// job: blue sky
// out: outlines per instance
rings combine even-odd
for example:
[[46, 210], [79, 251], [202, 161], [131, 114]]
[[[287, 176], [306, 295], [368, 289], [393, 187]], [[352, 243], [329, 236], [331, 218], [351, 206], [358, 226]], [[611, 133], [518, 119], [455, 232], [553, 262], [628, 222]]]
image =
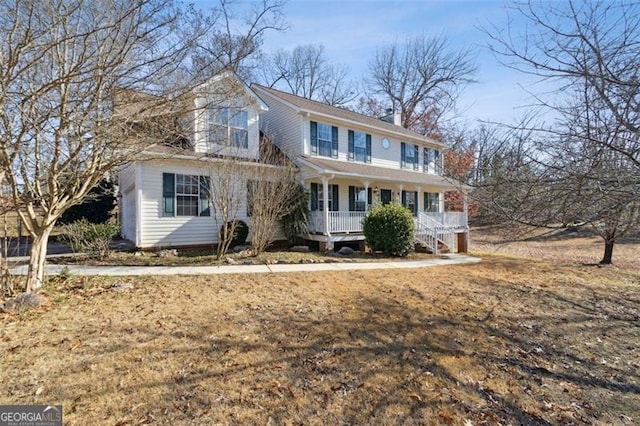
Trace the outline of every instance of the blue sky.
[[[271, 32], [265, 37], [264, 50], [268, 53], [280, 48], [289, 50], [301, 44], [323, 44], [328, 61], [348, 65], [354, 81], [362, 81], [368, 63], [374, 56], [377, 47], [417, 35], [424, 34], [431, 36], [443, 35], [450, 41], [452, 49], [471, 48], [477, 56], [478, 72], [475, 77], [478, 82], [467, 87], [459, 100], [460, 120], [472, 126], [480, 120], [509, 122], [524, 113], [522, 107], [533, 102], [523, 87], [533, 91], [530, 78], [500, 65], [490, 52], [484, 47], [489, 39], [478, 27], [479, 25], [505, 27], [508, 19], [504, 0], [346, 0], [342, 1], [322, 0], [290, 0], [285, 8], [285, 15], [290, 29], [281, 33]], [[206, 8], [206, 0], [199, 3]]]

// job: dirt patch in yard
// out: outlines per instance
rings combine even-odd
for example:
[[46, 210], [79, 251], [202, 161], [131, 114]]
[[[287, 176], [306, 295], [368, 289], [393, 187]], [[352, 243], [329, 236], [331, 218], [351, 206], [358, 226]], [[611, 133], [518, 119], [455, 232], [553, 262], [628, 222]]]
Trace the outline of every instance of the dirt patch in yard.
[[24, 314], [1, 316], [0, 400], [4, 403], [63, 403], [65, 424], [403, 424], [634, 424], [640, 416], [640, 272], [616, 267], [598, 268], [492, 255], [479, 264], [416, 269], [196, 277], [78, 278], [50, 283], [46, 289], [47, 305]]

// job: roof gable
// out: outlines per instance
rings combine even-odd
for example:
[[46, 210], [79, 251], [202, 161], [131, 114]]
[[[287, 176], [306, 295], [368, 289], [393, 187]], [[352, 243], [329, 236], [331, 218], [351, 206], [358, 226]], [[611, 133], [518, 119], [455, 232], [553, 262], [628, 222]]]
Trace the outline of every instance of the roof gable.
[[269, 108], [262, 98], [248, 86], [234, 73], [230, 71], [226, 71], [211, 78], [206, 82], [201, 84], [195, 88], [195, 92], [206, 93], [208, 88], [213, 86], [226, 85], [230, 86], [231, 88], [230, 92], [240, 94], [261, 112], [268, 111]]

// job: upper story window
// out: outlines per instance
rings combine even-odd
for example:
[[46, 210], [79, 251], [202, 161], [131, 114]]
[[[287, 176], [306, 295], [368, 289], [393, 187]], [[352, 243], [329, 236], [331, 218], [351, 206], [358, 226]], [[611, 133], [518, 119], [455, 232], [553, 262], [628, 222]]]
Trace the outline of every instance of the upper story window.
[[328, 124], [311, 121], [310, 123], [311, 143], [311, 153], [315, 155], [321, 155], [319, 156], [338, 158], [338, 127], [328, 125]]
[[440, 151], [436, 149], [424, 147], [423, 158], [423, 171], [426, 173], [434, 173], [438, 175], [442, 175], [442, 159]]
[[371, 136], [372, 135], [357, 131], [349, 130], [348, 135], [349, 144], [348, 159], [362, 162], [371, 163]]
[[208, 117], [209, 131], [209, 142], [222, 145], [231, 145], [240, 148], [248, 149], [248, 114], [246, 110], [235, 108], [210, 108]]
[[209, 178], [204, 176], [167, 173], [163, 173], [163, 207], [162, 215], [166, 217], [181, 216], [210, 216], [209, 197]]
[[418, 145], [408, 144], [402, 141], [401, 146], [401, 168], [413, 168], [414, 170], [418, 170], [418, 164], [419, 150]]

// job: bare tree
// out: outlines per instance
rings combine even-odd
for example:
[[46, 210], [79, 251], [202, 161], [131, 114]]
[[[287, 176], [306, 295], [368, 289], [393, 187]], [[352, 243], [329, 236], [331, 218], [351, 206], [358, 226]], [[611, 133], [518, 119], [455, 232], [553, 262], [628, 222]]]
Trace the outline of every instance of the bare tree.
[[251, 166], [237, 156], [231, 157], [227, 156], [221, 158], [217, 161], [209, 162], [206, 168], [207, 182], [211, 211], [216, 229], [220, 230], [215, 256], [219, 259], [228, 251], [238, 229], [239, 224], [238, 219], [245, 204], [244, 200], [246, 192], [247, 168]]
[[[523, 122], [511, 127], [514, 131], [539, 135], [525, 156], [534, 166], [534, 173], [512, 185], [516, 197], [500, 194], [498, 198], [514, 201], [503, 212], [520, 221], [538, 226], [561, 226], [574, 222], [591, 226], [604, 241], [605, 249], [601, 264], [611, 264], [614, 243], [632, 230], [640, 228], [639, 202], [640, 198], [640, 85], [637, 72], [637, 64], [640, 57], [640, 7], [637, 3], [619, 2], [571, 2], [565, 3], [517, 3], [513, 6], [518, 15], [527, 21], [528, 29], [524, 34], [513, 34], [510, 29], [504, 31], [494, 28], [487, 30], [493, 41], [490, 47], [507, 66], [535, 75], [556, 85], [550, 100], [544, 94], [539, 96], [539, 110], [550, 111], [555, 119], [552, 123]], [[493, 169], [494, 178], [502, 179], [506, 175], [499, 169]], [[494, 181], [494, 194], [499, 195]]]
[[[471, 184], [475, 186], [474, 196], [483, 208], [484, 217], [496, 220], [508, 220], [510, 224], [559, 229], [581, 226], [589, 226], [604, 241], [604, 253], [600, 262], [606, 265], [612, 263], [614, 244], [640, 226], [640, 174], [632, 161], [624, 154], [607, 149], [605, 145], [616, 142], [604, 139], [619, 137], [611, 132], [594, 117], [581, 115], [581, 106], [584, 100], [578, 99], [574, 115], [565, 117], [563, 122], [557, 123], [557, 135], [545, 130], [532, 130], [533, 125], [529, 120], [517, 126], [482, 134], [489, 140], [483, 140], [483, 156], [477, 158], [475, 177]], [[513, 235], [518, 228], [509, 227]], [[563, 125], [572, 130], [561, 131]]]
[[[79, 202], [111, 169], [134, 158], [137, 152], [167, 137], [171, 129], [161, 129], [165, 120], [156, 120], [153, 133], [139, 131], [143, 123], [180, 105], [175, 99], [184, 88], [174, 80], [172, 86], [165, 85], [184, 58], [186, 40], [175, 36], [174, 27], [180, 16], [169, 0], [76, 0], [60, 2], [43, 2], [32, 0], [11, 0], [0, 3], [0, 30], [6, 39], [0, 48], [0, 104], [2, 108], [0, 119], [0, 166], [13, 203], [32, 241], [26, 291], [35, 292], [42, 286], [48, 238], [58, 218], [68, 207]], [[133, 93], [147, 93], [137, 97]]]
[[283, 216], [288, 214], [294, 208], [293, 199], [297, 194], [296, 167], [281, 152], [281, 151], [266, 138], [263, 138], [260, 153], [260, 166], [252, 168], [247, 184], [248, 196], [248, 209], [251, 214], [251, 235], [252, 255], [256, 256], [263, 252], [279, 235], [279, 219]]
[[357, 94], [353, 87], [353, 83], [348, 80], [349, 69], [343, 65], [330, 65], [325, 57], [323, 45], [300, 45], [291, 51], [279, 50], [270, 57], [262, 73], [262, 79], [265, 85], [286, 91], [295, 95], [322, 102], [334, 106], [342, 106], [354, 100]]
[[[0, 230], [0, 295], [9, 297], [13, 295], [13, 280], [10, 274], [8, 259], [11, 241], [13, 236], [11, 231], [10, 220], [10, 213], [15, 211], [9, 196], [6, 192], [6, 188], [2, 181], [3, 173], [0, 171], [0, 221], [1, 225]], [[18, 239], [18, 248], [20, 243]]]
[[[490, 48], [504, 65], [555, 83], [558, 90], [551, 92], [552, 100], [539, 98], [543, 106], [564, 114], [566, 104], [561, 93], [587, 90], [594, 99], [598, 98], [597, 109], [593, 109], [589, 112], [600, 117], [618, 137], [593, 140], [606, 148], [626, 155], [636, 166], [640, 166], [640, 82], [637, 65], [640, 61], [640, 3], [624, 1], [593, 1], [585, 2], [572, 0], [567, 2], [514, 2], [512, 8], [517, 17], [525, 20], [527, 31], [521, 34], [515, 33], [513, 28], [485, 27], [485, 31], [491, 38]], [[627, 132], [610, 128], [615, 124]], [[589, 105], [583, 104], [581, 110], [585, 109]]]
[[470, 50], [453, 51], [444, 37], [427, 37], [423, 35], [407, 40], [404, 44], [396, 43], [379, 49], [370, 64], [367, 82], [368, 90], [372, 95], [381, 97], [381, 102], [390, 105], [394, 112], [400, 113], [403, 127], [411, 128], [427, 114], [433, 122], [437, 123], [441, 117], [453, 108], [460, 90], [467, 84], [473, 81], [472, 77], [476, 70], [474, 60]]
[[256, 68], [263, 67], [263, 62], [261, 50], [264, 34], [270, 31], [281, 31], [287, 28], [283, 13], [284, 0], [260, 0], [250, 4], [248, 9], [242, 15], [237, 7], [238, 3], [231, 0], [219, 0], [217, 5], [212, 8], [207, 15], [199, 11], [192, 11], [193, 19], [188, 22], [191, 26], [195, 25], [204, 34], [199, 39], [195, 48], [193, 70], [195, 75], [205, 80], [218, 74], [223, 69], [232, 71], [246, 81], [253, 80]]

